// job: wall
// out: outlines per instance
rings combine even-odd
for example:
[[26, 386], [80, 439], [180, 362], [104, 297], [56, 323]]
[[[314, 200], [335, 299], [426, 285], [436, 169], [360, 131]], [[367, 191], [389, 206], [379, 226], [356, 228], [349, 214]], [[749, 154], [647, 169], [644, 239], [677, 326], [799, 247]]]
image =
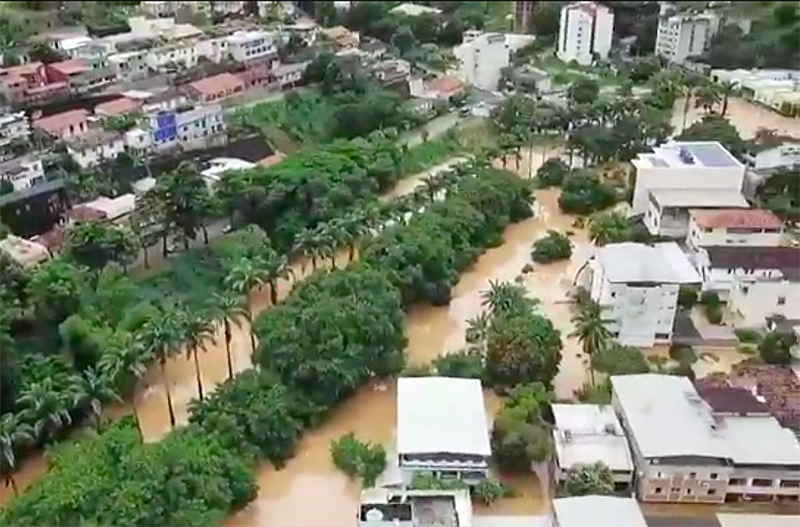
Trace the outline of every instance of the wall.
[[23, 190], [39, 182], [44, 180], [45, 175], [43, 165], [41, 159], [36, 159], [34, 160], [24, 161], [20, 163], [21, 167], [26, 169], [22, 172], [10, 179], [13, 185], [15, 191]]
[[689, 214], [688, 210], [675, 208], [674, 207], [661, 209], [652, 197], [648, 202], [648, 210], [643, 219], [643, 222], [651, 235], [662, 236], [673, 238], [686, 238], [689, 228]]
[[97, 165], [106, 160], [110, 160], [114, 159], [125, 150], [125, 143], [120, 139], [116, 139], [108, 143], [99, 145], [93, 148], [87, 148], [80, 150], [76, 150], [70, 147], [66, 148], [69, 154], [82, 168], [86, 168]]
[[504, 35], [490, 34], [480, 36], [471, 42], [462, 44], [454, 49], [454, 54], [460, 62], [459, 73], [468, 83], [489, 91], [496, 91], [501, 75], [500, 70], [510, 64], [510, 47], [507, 43]]
[[753, 166], [755, 170], [771, 170], [783, 167], [789, 167], [800, 164], [800, 145], [791, 144], [787, 144], [775, 148], [759, 152], [755, 157]]
[[776, 269], [747, 269], [739, 268], [735, 269], [709, 268], [702, 262], [698, 269], [703, 279], [702, 290], [707, 291], [712, 290], [718, 292], [722, 299], [726, 301], [734, 279], [738, 279], [748, 281], [759, 281], [775, 279], [782, 277], [782, 272]]
[[639, 498], [646, 502], [718, 503], [724, 502], [729, 478], [731, 471], [730, 467], [714, 465], [680, 465], [648, 464], [640, 477], [639, 492]]
[[[743, 167], [699, 167], [695, 165], [691, 165], [684, 167], [642, 167], [640, 162], [636, 169], [636, 178], [632, 207], [632, 211], [637, 214], [647, 213], [648, 207], [648, 191], [654, 189], [716, 189], [741, 190], [743, 183], [745, 171]], [[635, 159], [633, 164], [637, 165]]]
[[690, 248], [695, 249], [701, 247], [733, 245], [738, 246], [761, 247], [776, 247], [780, 245], [782, 237], [781, 229], [773, 231], [765, 230], [755, 230], [748, 232], [731, 232], [725, 228], [704, 229], [698, 226], [693, 216], [689, 222], [689, 231], [687, 237], [687, 244]]
[[729, 297], [729, 305], [731, 309], [737, 311], [743, 318], [742, 324], [747, 327], [762, 327], [766, 317], [777, 314], [782, 315], [788, 319], [800, 319], [800, 282], [791, 282], [786, 280], [758, 281], [754, 282], [737, 279], [732, 282]]

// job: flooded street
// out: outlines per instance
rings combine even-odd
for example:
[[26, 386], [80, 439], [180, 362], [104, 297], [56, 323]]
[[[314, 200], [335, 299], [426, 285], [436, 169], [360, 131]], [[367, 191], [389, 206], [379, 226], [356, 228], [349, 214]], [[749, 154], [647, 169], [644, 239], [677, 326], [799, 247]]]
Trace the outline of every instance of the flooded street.
[[[757, 105], [739, 97], [730, 97], [728, 103], [728, 108], [725, 116], [738, 130], [742, 138], [747, 139], [753, 138], [760, 127], [773, 130], [779, 135], [787, 135], [800, 138], [800, 119], [795, 119], [783, 116], [763, 106]], [[672, 121], [675, 135], [680, 135], [683, 129], [682, 124], [684, 120], [683, 112], [685, 99], [678, 99], [675, 104]], [[693, 123], [702, 119], [706, 114], [703, 108], [695, 108], [693, 101], [686, 115], [685, 127], [688, 128]], [[720, 107], [715, 107], [718, 112]]]

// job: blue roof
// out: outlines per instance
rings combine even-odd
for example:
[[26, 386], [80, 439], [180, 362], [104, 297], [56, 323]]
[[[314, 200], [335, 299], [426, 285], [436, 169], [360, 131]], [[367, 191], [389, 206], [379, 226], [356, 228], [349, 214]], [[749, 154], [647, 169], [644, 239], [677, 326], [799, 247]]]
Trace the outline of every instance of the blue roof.
[[738, 161], [723, 147], [717, 143], [681, 143], [680, 146], [687, 151], [705, 167], [733, 167], [739, 165]]

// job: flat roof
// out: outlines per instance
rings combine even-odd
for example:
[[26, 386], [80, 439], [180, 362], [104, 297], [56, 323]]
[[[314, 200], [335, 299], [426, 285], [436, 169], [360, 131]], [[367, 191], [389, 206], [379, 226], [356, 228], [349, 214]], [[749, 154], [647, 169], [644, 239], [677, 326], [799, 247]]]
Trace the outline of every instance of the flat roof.
[[397, 450], [399, 455], [446, 453], [485, 456], [491, 456], [489, 429], [480, 380], [442, 377], [422, 377], [416, 378], [402, 377], [398, 379], [397, 430]]
[[685, 254], [675, 242], [667, 242], [651, 245], [629, 242], [610, 244], [598, 249], [597, 258], [602, 269], [604, 278], [610, 282], [617, 283], [654, 282], [663, 283], [701, 283], [701, 278]]
[[794, 515], [778, 515], [756, 514], [730, 513], [717, 513], [717, 519], [721, 527], [796, 527], [800, 521], [800, 516]]
[[601, 461], [611, 469], [617, 471], [633, 471], [633, 465], [626, 436], [611, 406], [607, 405], [577, 404], [553, 404], [552, 409], [555, 419], [553, 435], [560, 468], [567, 470], [580, 465], [590, 464]]
[[640, 167], [645, 166], [664, 168], [684, 168], [689, 167], [700, 168], [743, 168], [742, 164], [723, 146], [719, 142], [709, 141], [690, 142], [680, 141], [672, 141], [653, 148], [653, 153], [641, 153], [633, 160], [633, 164]]
[[660, 207], [688, 208], [698, 209], [703, 208], [750, 208], [749, 204], [739, 190], [706, 189], [653, 189], [648, 191]]
[[552, 501], [554, 513], [559, 527], [648, 527], [637, 501], [631, 498], [625, 498], [605, 496], [582, 496], [557, 499]]
[[711, 407], [701, 398], [693, 384], [686, 377], [656, 374], [637, 374], [611, 377], [612, 386], [631, 434], [645, 458], [658, 458], [684, 456], [694, 456], [728, 460], [736, 464], [789, 465], [800, 465], [800, 443], [791, 431], [782, 427], [773, 416], [724, 417], [713, 413]]

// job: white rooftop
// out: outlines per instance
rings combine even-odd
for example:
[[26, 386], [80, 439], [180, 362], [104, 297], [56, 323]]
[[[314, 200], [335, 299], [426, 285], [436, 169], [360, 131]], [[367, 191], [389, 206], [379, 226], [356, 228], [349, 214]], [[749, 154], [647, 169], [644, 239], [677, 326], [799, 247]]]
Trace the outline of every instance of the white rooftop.
[[743, 165], [726, 149], [718, 142], [709, 141], [701, 142], [672, 141], [660, 146], [653, 148], [653, 153], [640, 154], [631, 162], [638, 168], [693, 168], [697, 169], [712, 168], [739, 168], [743, 169]]
[[131, 213], [135, 210], [135, 194], [129, 193], [114, 198], [100, 197], [92, 201], [76, 205], [76, 207], [83, 206], [95, 209], [104, 212], [108, 220], [113, 220]]
[[248, 161], [236, 158], [215, 158], [209, 161], [210, 167], [201, 173], [203, 177], [217, 182], [223, 174], [230, 171], [239, 170], [248, 170], [256, 167], [256, 164]]
[[397, 455], [445, 453], [485, 456], [491, 456], [489, 430], [480, 380], [442, 377], [424, 377], [414, 378], [402, 377], [398, 379], [397, 432]]
[[700, 283], [702, 280], [686, 255], [675, 242], [667, 242], [651, 245], [629, 242], [605, 245], [597, 250], [597, 258], [603, 272], [603, 277], [611, 283], [627, 283], [648, 282], [685, 284]]
[[555, 419], [553, 434], [559, 466], [566, 470], [581, 465], [589, 464], [601, 461], [614, 471], [633, 471], [633, 465], [626, 436], [611, 406], [607, 405], [577, 404], [553, 404], [552, 409]]
[[237, 31], [226, 37], [226, 40], [231, 43], [235, 43], [239, 44], [262, 38], [272, 38], [272, 34], [268, 32], [260, 30], [251, 30], [247, 31]]
[[782, 428], [773, 416], [724, 417], [715, 416], [710, 407], [698, 394], [693, 384], [685, 377], [655, 374], [611, 376], [613, 389], [625, 418], [629, 432], [638, 445], [644, 458], [680, 456], [696, 456], [730, 460], [734, 463], [772, 465], [795, 465], [800, 463], [800, 443], [790, 430]]
[[437, 14], [442, 13], [440, 9], [422, 5], [409, 3], [405, 3], [395, 7], [390, 10], [390, 13], [397, 14], [402, 14], [408, 16], [419, 16], [425, 14]]
[[61, 41], [60, 44], [61, 49], [67, 52], [74, 50], [92, 42], [93, 38], [86, 36], [78, 36], [76, 37], [68, 38]]
[[750, 208], [749, 204], [739, 190], [715, 189], [653, 189], [648, 191], [660, 207], [691, 208]]
[[800, 517], [796, 515], [778, 515], [756, 514], [732, 513], [718, 513], [716, 516], [721, 527], [797, 527]]
[[625, 498], [605, 496], [584, 496], [557, 499], [553, 500], [553, 510], [559, 527], [648, 527], [637, 501], [630, 498]]

